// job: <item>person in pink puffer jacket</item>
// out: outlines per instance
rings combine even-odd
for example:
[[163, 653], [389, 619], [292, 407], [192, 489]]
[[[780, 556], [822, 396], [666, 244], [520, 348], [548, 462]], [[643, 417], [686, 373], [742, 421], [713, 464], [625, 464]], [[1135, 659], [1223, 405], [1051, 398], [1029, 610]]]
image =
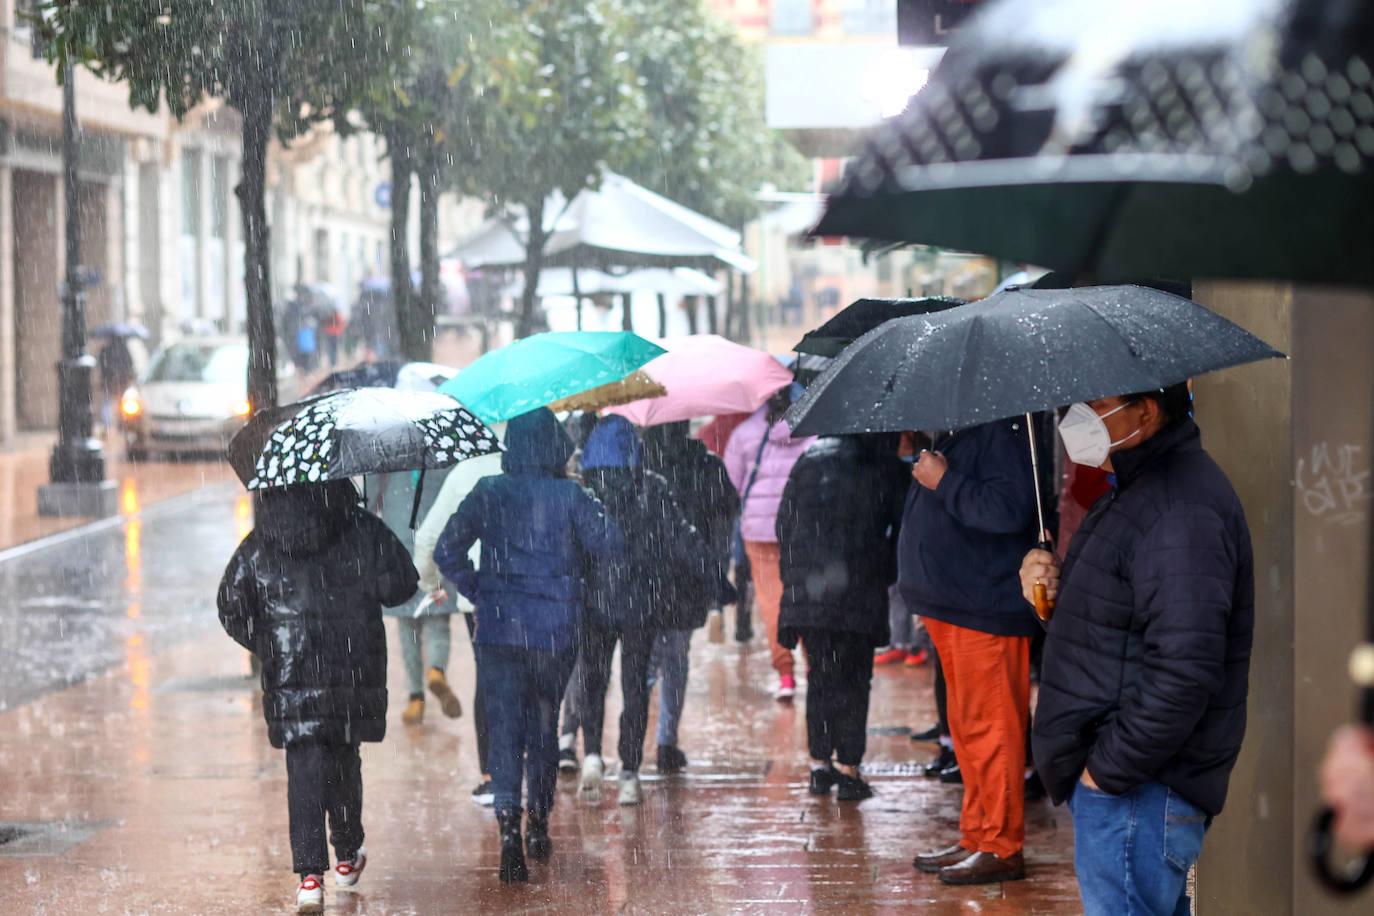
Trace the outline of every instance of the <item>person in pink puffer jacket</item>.
[[775, 528], [778, 508], [793, 465], [814, 441], [814, 437], [792, 438], [789, 427], [780, 419], [792, 401], [789, 387], [784, 387], [732, 433], [726, 448], [724, 459], [730, 479], [741, 496], [740, 526], [746, 552], [750, 562], [753, 586], [760, 614], [764, 620], [773, 666], [779, 677], [776, 698], [785, 701], [791, 700], [795, 692], [793, 652], [777, 643], [778, 621], [782, 589], [779, 567], [780, 557]]

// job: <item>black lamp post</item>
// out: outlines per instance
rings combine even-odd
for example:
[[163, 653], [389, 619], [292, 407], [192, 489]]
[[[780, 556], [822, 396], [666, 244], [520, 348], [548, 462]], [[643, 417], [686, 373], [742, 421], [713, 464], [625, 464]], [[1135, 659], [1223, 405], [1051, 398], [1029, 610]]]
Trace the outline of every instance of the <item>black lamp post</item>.
[[78, 168], [78, 129], [75, 107], [74, 68], [68, 63], [63, 74], [63, 113], [62, 146], [65, 222], [65, 277], [61, 297], [63, 317], [61, 360], [58, 365], [59, 419], [59, 438], [50, 458], [50, 484], [39, 488], [39, 512], [44, 515], [106, 516], [114, 513], [116, 505], [114, 482], [105, 480], [102, 443], [92, 435], [92, 377], [95, 359], [86, 352], [85, 300], [81, 262]]

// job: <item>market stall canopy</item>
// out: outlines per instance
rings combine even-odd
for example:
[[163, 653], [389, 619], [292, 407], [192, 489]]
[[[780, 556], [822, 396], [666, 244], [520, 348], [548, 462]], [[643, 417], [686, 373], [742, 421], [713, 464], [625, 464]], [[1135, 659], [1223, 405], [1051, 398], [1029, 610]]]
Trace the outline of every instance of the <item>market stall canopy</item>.
[[[561, 195], [552, 195], [545, 204], [545, 229], [550, 233], [544, 252], [548, 266], [719, 266], [720, 262], [749, 273], [758, 266], [739, 250], [740, 236], [735, 230], [655, 193], [618, 174], [606, 171], [598, 188], [581, 190], [567, 205]], [[524, 218], [510, 219], [492, 218], [450, 253], [469, 267], [513, 267], [524, 263], [528, 223]]]
[[[642, 292], [659, 293], [671, 297], [720, 295], [724, 288], [722, 283], [702, 271], [684, 267], [672, 268], [642, 268], [621, 274], [590, 268], [578, 268], [576, 290], [573, 283], [572, 268], [558, 267], [541, 270], [538, 288], [539, 297], [580, 295], [585, 296]], [[523, 279], [518, 279], [503, 290], [507, 296], [519, 297], [524, 289]]]

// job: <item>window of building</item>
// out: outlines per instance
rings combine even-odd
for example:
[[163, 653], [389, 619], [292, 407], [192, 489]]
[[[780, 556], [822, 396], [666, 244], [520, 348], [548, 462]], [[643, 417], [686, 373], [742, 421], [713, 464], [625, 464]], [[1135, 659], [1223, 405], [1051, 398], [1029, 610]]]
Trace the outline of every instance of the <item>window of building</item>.
[[200, 152], [185, 148], [182, 152], [181, 167], [181, 235], [194, 236], [198, 233], [200, 206]]
[[897, 29], [896, 10], [896, 3], [891, 0], [845, 0], [842, 10], [842, 28], [846, 35], [894, 35]]
[[331, 256], [328, 230], [323, 228], [315, 230], [314, 243], [316, 282], [328, 282], [330, 273], [330, 264]]
[[814, 27], [812, 0], [774, 0], [770, 18], [770, 28], [774, 35], [808, 35], [813, 33]]
[[227, 234], [228, 204], [228, 159], [222, 156], [215, 156], [210, 161], [210, 193], [211, 233], [214, 238], [223, 239]]
[[16, 43], [28, 45], [32, 59], [41, 59], [45, 57], [43, 43], [38, 31], [27, 17], [34, 13], [37, 0], [15, 0], [14, 7], [14, 22], [11, 34]]

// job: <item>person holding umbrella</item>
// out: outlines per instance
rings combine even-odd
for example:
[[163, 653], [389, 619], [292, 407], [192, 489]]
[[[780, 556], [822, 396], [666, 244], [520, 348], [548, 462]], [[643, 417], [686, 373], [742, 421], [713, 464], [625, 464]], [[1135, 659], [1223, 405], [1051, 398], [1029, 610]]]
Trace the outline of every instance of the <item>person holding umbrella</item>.
[[[491, 727], [489, 759], [501, 845], [500, 881], [507, 883], [528, 881], [525, 851], [535, 860], [547, 859], [553, 850], [547, 829], [556, 787], [558, 709], [575, 660], [577, 632], [583, 610], [581, 572], [586, 552], [608, 558], [625, 550], [624, 537], [596, 500], [564, 474], [573, 445], [551, 410], [540, 408], [509, 420], [505, 436], [501, 475], [480, 479], [445, 526], [433, 554], [439, 570], [476, 606], [474, 639], [478, 674]], [[528, 834], [523, 850], [520, 803], [522, 774], [527, 782]], [[480, 541], [480, 568], [475, 570], [467, 552]]]
[[325, 823], [336, 854], [335, 885], [354, 886], [365, 866], [360, 742], [381, 742], [386, 731], [386, 638], [380, 609], [403, 603], [414, 594], [418, 579], [407, 550], [379, 519], [360, 508], [357, 490], [347, 479], [266, 489], [261, 494], [255, 527], [241, 543], [226, 568], [216, 596], [221, 624], [234, 640], [254, 655], [261, 667], [264, 713], [272, 746], [286, 749], [287, 790], [293, 870], [302, 878], [297, 894], [298, 913], [323, 912], [323, 875], [328, 869]]
[[1070, 461], [1110, 471], [1114, 489], [1095, 504], [1079, 528], [1062, 563], [1052, 552], [1036, 548], [1025, 555], [1019, 580], [1027, 602], [1042, 585], [1055, 608], [1046, 643], [1033, 737], [1036, 764], [1054, 802], [1068, 802], [1074, 818], [1076, 874], [1087, 916], [1127, 911], [1163, 915], [1189, 911], [1186, 879], [1213, 818], [1221, 812], [1244, 734], [1254, 611], [1254, 573], [1249, 530], [1241, 503], [1224, 472], [1203, 449], [1186, 382], [1156, 390], [1072, 404], [1059, 430]]

